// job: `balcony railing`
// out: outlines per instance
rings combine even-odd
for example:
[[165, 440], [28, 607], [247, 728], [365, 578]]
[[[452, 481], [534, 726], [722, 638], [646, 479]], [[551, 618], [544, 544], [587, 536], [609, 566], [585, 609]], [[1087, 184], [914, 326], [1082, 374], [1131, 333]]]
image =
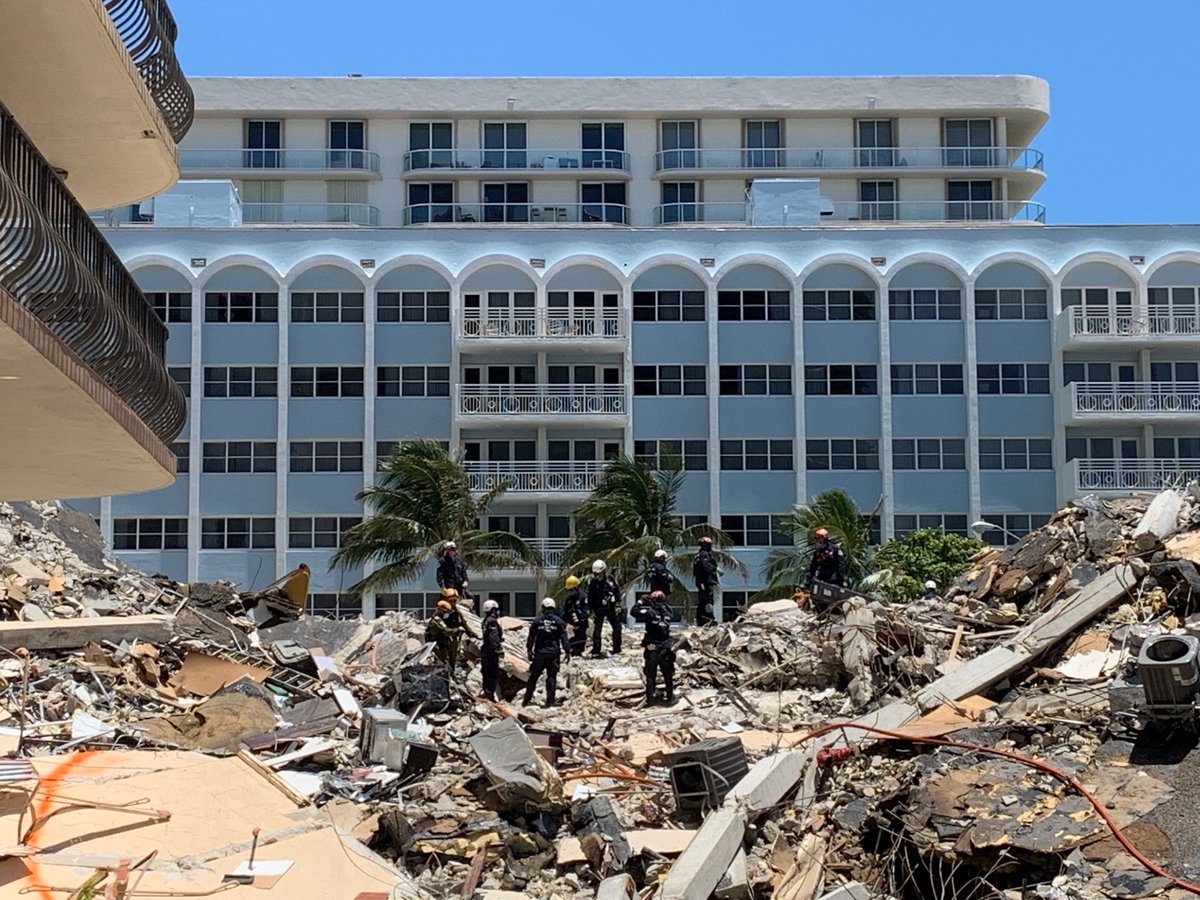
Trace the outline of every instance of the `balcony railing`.
[[1119, 305], [1103, 309], [1076, 307], [1069, 309], [1071, 337], [1095, 337], [1163, 335], [1195, 336], [1200, 334], [1200, 309], [1193, 308], [1175, 311], [1152, 309], [1148, 311], [1128, 305]]
[[[1042, 204], [1028, 201], [925, 201], [834, 201], [832, 210], [827, 207], [821, 213], [818, 221], [796, 221], [789, 224], [802, 225], [855, 222], [887, 223], [898, 222], [988, 222], [1028, 221], [1041, 223], [1045, 221], [1045, 209]], [[748, 204], [743, 202], [688, 202], [655, 206], [655, 225], [684, 225], [692, 223], [735, 223], [748, 224]]]
[[368, 226], [378, 226], [380, 213], [376, 207], [359, 203], [247, 203], [242, 206], [243, 222], [247, 224], [344, 224]]
[[918, 169], [975, 168], [1043, 171], [1043, 153], [1029, 148], [1013, 147], [957, 148], [952, 147], [842, 148], [676, 149], [660, 151], [655, 155], [656, 171], [688, 169], [732, 170], [749, 169], [834, 170], [905, 167]]
[[177, 27], [166, 0], [104, 0], [104, 5], [115, 27], [164, 119], [173, 140], [178, 143], [190, 129], [194, 115], [194, 96], [176, 58], [174, 45], [177, 35]]
[[357, 149], [230, 149], [180, 148], [180, 167], [184, 170], [224, 171], [250, 169], [275, 169], [321, 171], [357, 171], [380, 174], [380, 158], [378, 153]]
[[1089, 382], [1071, 384], [1072, 411], [1074, 415], [1085, 418], [1089, 416], [1104, 417], [1126, 414], [1131, 416], [1154, 415], [1168, 418], [1187, 412], [1200, 412], [1200, 383], [1176, 382], [1132, 382], [1122, 383]]
[[478, 310], [466, 310], [463, 314], [460, 337], [474, 339], [508, 339], [559, 340], [577, 338], [621, 338], [625, 336], [622, 318], [617, 310], [605, 310], [599, 316], [595, 312], [583, 311], [530, 310], [526, 315], [517, 314], [506, 316], [484, 315]]
[[411, 171], [438, 169], [479, 170], [607, 170], [629, 171], [629, 154], [623, 151], [594, 149], [420, 149], [410, 151], [404, 155], [404, 170]]
[[626, 389], [620, 385], [558, 385], [508, 386], [459, 385], [458, 390], [458, 410], [461, 415], [472, 416], [548, 415], [587, 416], [594, 415], [623, 415], [627, 413]]
[[1200, 459], [1122, 459], [1094, 460], [1076, 459], [1067, 463], [1068, 481], [1077, 493], [1102, 492], [1157, 491], [1170, 486], [1182, 486], [1191, 481], [1200, 480]]
[[[562, 563], [564, 551], [569, 542], [567, 538], [530, 538], [526, 541], [541, 555], [544, 570], [557, 570]], [[515, 554], [511, 556], [514, 563], [509, 568], [519, 568]]]
[[602, 223], [628, 225], [629, 210], [627, 205], [611, 203], [508, 203], [468, 204], [427, 203], [405, 206], [404, 225], [435, 223], [481, 223], [554, 224], [573, 223], [598, 224]]
[[534, 493], [555, 492], [586, 493], [595, 489], [602, 475], [604, 462], [531, 462], [470, 462], [464, 463], [472, 491], [486, 491], [507, 482], [509, 493]]
[[665, 204], [654, 207], [654, 221], [656, 225], [662, 225], [696, 223], [730, 223], [747, 224], [747, 203], [740, 202], [688, 202]]
[[186, 403], [180, 389], [169, 376], [164, 361], [166, 329], [103, 236], [6, 109], [0, 105], [0, 284], [94, 371], [158, 437], [168, 442], [174, 439], [186, 418]]

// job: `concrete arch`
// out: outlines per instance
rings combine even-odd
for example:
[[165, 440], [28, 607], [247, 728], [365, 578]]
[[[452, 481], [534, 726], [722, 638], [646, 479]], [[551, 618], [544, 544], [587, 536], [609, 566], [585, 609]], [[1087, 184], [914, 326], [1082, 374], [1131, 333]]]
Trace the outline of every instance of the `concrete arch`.
[[732, 271], [749, 266], [760, 266], [777, 272], [790, 282], [794, 284], [796, 277], [795, 271], [782, 260], [775, 256], [768, 254], [755, 252], [742, 254], [728, 261], [712, 273], [711, 278], [717, 284]]
[[964, 286], [970, 281], [971, 276], [959, 262], [945, 255], [934, 252], [924, 251], [910, 254], [901, 258], [887, 268], [883, 276], [886, 282], [890, 283], [898, 274], [905, 270], [921, 264], [932, 265], [944, 269], [955, 275]]
[[801, 284], [814, 272], [829, 265], [845, 265], [860, 270], [870, 278], [878, 287], [882, 285], [883, 278], [877, 267], [870, 264], [868, 260], [854, 254], [839, 252], [821, 256], [813, 260], [801, 269], [797, 274], [797, 282]]
[[197, 281], [207, 282], [217, 275], [229, 269], [242, 266], [261, 271], [269, 275], [278, 285], [282, 286], [283, 280], [283, 274], [271, 264], [262, 258], [248, 254], [237, 253], [226, 256], [209, 263], [197, 276]]
[[633, 268], [628, 275], [630, 287], [636, 283], [637, 279], [650, 270], [666, 266], [672, 266], [684, 269], [697, 276], [707, 287], [712, 283], [712, 277], [707, 269], [701, 266], [695, 259], [672, 253], [667, 253], [654, 256], [644, 260]]
[[408, 267], [420, 267], [432, 270], [445, 280], [448, 285], [453, 284], [456, 277], [454, 273], [442, 263], [429, 256], [417, 254], [406, 254], [391, 258], [377, 267], [369, 277], [367, 281], [376, 283], [395, 270]]
[[361, 268], [356, 262], [345, 257], [334, 254], [321, 254], [309, 257], [298, 263], [284, 274], [284, 287], [290, 289], [297, 279], [314, 269], [321, 268], [330, 268], [345, 271], [361, 286], [365, 289], [366, 277]]
[[456, 288], [461, 288], [471, 276], [486, 268], [495, 267], [510, 269], [518, 272], [528, 278], [531, 283], [531, 287], [536, 288], [541, 279], [540, 273], [529, 265], [528, 261], [508, 254], [493, 253], [485, 255], [475, 259], [460, 271], [452, 283]]
[[1126, 258], [1107, 251], [1091, 251], [1075, 256], [1061, 267], [1056, 276], [1055, 287], [1061, 287], [1072, 272], [1087, 264], [1096, 263], [1107, 265], [1117, 270], [1127, 278], [1131, 287], [1137, 288], [1143, 281], [1142, 275]]
[[970, 273], [971, 281], [977, 280], [984, 272], [999, 265], [1013, 263], [1025, 266], [1034, 270], [1046, 280], [1048, 286], [1053, 283], [1055, 275], [1054, 270], [1041, 259], [1025, 252], [1017, 251], [1006, 251], [991, 255], [980, 261]]
[[1148, 285], [1152, 283], [1154, 278], [1162, 269], [1175, 264], [1182, 264], [1200, 267], [1200, 254], [1193, 251], [1173, 251], [1155, 260], [1145, 268], [1143, 275]]
[[627, 275], [615, 264], [609, 259], [593, 254], [575, 254], [557, 262], [544, 272], [543, 279], [548, 283], [565, 270], [583, 267], [589, 267], [598, 269], [612, 276], [616, 281], [619, 287], [625, 287], [627, 283]]
[[133, 257], [124, 263], [125, 267], [135, 278], [139, 270], [149, 268], [164, 268], [182, 276], [191, 288], [200, 281], [199, 276], [187, 265], [175, 258], [159, 254], [146, 254], [141, 256]]

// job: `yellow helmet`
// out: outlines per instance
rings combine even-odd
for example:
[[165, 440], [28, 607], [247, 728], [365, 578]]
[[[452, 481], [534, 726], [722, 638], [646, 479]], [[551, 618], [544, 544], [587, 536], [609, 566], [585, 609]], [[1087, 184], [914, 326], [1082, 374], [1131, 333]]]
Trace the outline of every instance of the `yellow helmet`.
[[447, 587], [442, 590], [441, 596], [446, 599], [457, 599], [458, 595], [456, 589], [451, 587]]
[[577, 587], [581, 583], [579, 578], [573, 575], [567, 577], [565, 581], [566, 588], [573, 588]]
[[446, 599], [442, 599], [437, 602], [436, 606], [438, 610], [445, 611], [449, 611], [453, 609], [453, 605], [450, 601]]

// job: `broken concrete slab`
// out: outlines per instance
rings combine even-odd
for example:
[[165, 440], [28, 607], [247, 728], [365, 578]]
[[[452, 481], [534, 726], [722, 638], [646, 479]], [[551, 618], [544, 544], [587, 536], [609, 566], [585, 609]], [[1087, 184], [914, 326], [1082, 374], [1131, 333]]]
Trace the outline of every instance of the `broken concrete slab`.
[[747, 773], [732, 789], [723, 802], [726, 807], [744, 809], [751, 815], [769, 810], [778, 804], [799, 782], [810, 755], [801, 750], [793, 750], [765, 757], [754, 764]]
[[470, 738], [469, 743], [487, 774], [493, 792], [501, 808], [522, 810], [554, 807], [562, 802], [562, 782], [558, 775], [536, 751], [516, 719], [504, 718]]
[[662, 887], [661, 900], [707, 900], [720, 882], [745, 838], [747, 818], [743, 811], [725, 807], [708, 814], [692, 841], [671, 869]]
[[1158, 493], [1151, 502], [1143, 514], [1132, 534], [1133, 543], [1138, 550], [1147, 551], [1159, 546], [1179, 529], [1179, 516], [1183, 503], [1182, 497], [1177, 491], [1168, 489]]
[[747, 858], [744, 848], [739, 847], [735, 856], [714, 891], [714, 896], [719, 900], [748, 900], [752, 895], [750, 888], [747, 866]]
[[0, 622], [0, 647], [15, 649], [22, 647], [31, 650], [63, 650], [80, 648], [90, 642], [100, 643], [106, 641], [117, 643], [123, 640], [139, 640], [157, 644], [166, 643], [174, 633], [175, 617], [168, 615], [138, 615], [68, 619], [56, 618], [49, 621], [29, 622]]

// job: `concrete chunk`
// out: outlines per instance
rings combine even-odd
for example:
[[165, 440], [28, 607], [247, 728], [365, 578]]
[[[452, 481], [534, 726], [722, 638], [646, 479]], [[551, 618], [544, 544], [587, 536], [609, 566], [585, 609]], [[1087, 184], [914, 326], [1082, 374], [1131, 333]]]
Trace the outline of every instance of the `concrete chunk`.
[[772, 808], [799, 782], [804, 770], [807, 753], [801, 750], [794, 750], [768, 756], [758, 761], [732, 789], [723, 802], [726, 807], [740, 807], [752, 814]]
[[50, 650], [79, 648], [90, 642], [100, 643], [104, 641], [140, 640], [155, 644], [167, 643], [174, 631], [175, 617], [167, 615], [143, 615], [122, 617], [94, 617], [79, 619], [54, 619], [46, 621], [0, 623], [0, 647], [11, 649], [22, 647], [32, 650]]
[[748, 900], [752, 896], [750, 891], [747, 864], [747, 858], [744, 848], [739, 848], [732, 862], [713, 893], [718, 900]]
[[1182, 507], [1182, 497], [1177, 491], [1169, 489], [1160, 492], [1151, 502], [1142, 516], [1132, 535], [1135, 546], [1140, 550], [1146, 551], [1154, 548], [1177, 530], [1179, 514]]
[[738, 809], [722, 808], [709, 814], [691, 843], [673, 866], [662, 887], [661, 900], [706, 900], [714, 891], [744, 841], [747, 822], [746, 814]]

